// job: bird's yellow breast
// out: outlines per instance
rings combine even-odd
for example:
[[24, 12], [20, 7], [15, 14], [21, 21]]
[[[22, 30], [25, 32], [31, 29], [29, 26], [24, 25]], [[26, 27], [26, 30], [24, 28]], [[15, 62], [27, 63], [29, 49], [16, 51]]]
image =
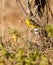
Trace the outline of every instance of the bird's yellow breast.
[[36, 28], [36, 26], [35, 26], [31, 23], [30, 19], [26, 19], [25, 23], [28, 24], [26, 25], [32, 28]]

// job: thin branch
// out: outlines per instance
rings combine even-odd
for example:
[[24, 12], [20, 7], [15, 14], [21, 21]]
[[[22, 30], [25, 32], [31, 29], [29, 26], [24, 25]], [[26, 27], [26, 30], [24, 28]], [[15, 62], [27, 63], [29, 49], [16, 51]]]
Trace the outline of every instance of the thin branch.
[[31, 6], [29, 0], [27, 0], [28, 2], [28, 8], [30, 12], [30, 16], [34, 15], [33, 14], [31, 10]]
[[53, 20], [53, 15], [51, 10], [50, 7], [49, 1], [47, 1], [48, 5], [48, 8], [50, 13], [52, 17]]
[[26, 16], [28, 15], [23, 7], [23, 5], [22, 5], [20, 0], [16, 0], [17, 4], [19, 3], [19, 5], [23, 12]]

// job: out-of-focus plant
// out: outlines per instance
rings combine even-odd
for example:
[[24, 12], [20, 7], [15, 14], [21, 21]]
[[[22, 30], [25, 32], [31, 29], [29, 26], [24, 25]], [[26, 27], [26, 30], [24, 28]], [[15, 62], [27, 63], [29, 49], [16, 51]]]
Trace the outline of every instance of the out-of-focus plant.
[[12, 39], [15, 41], [17, 41], [17, 37], [14, 33], [12, 36]]
[[25, 53], [24, 50], [21, 49], [20, 51], [19, 49], [15, 56], [15, 58], [17, 63], [14, 65], [38, 65], [36, 64], [41, 65], [48, 65], [48, 61], [46, 57], [43, 55], [38, 53], [36, 50], [29, 53]]
[[2, 56], [6, 54], [6, 50], [0, 43], [0, 50], [1, 56]]
[[46, 30], [48, 34], [48, 36], [49, 36], [53, 37], [53, 25], [52, 24], [48, 24], [47, 28], [46, 29]]
[[11, 52], [10, 52], [7, 50], [5, 49], [7, 48], [3, 47], [0, 43], [0, 65], [5, 65], [4, 60], [5, 62], [4, 58], [6, 58], [8, 61], [9, 59], [12, 64], [13, 62], [13, 65], [48, 65], [48, 61], [46, 57], [41, 53], [40, 53], [36, 50], [32, 51], [32, 48], [31, 50], [27, 49], [31, 52], [25, 52], [27, 51], [23, 48], [21, 48], [15, 49], [15, 53]]
[[8, 28], [9, 32], [9, 34], [10, 34], [12, 39], [16, 42], [19, 37], [21, 36], [21, 34], [19, 30], [15, 29]]
[[48, 65], [48, 61], [47, 58], [43, 55], [41, 55], [41, 60], [40, 65]]
[[4, 58], [6, 54], [7, 53], [5, 48], [3, 48], [5, 47], [0, 44], [0, 65], [4, 65]]

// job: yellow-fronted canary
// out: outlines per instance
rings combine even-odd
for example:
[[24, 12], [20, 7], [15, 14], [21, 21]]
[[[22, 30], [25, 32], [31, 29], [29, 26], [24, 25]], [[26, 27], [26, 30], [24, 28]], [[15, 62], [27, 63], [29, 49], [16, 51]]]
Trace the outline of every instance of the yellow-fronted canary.
[[37, 28], [39, 26], [35, 25], [34, 26], [34, 21], [33, 23], [30, 18], [26, 19], [25, 23], [28, 24], [26, 25], [32, 28]]

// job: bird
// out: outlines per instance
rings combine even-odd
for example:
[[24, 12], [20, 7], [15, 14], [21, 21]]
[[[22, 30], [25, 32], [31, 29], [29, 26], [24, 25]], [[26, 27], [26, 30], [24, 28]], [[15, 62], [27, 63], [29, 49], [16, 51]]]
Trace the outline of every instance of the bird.
[[34, 21], [29, 18], [28, 17], [25, 21], [26, 25], [31, 28], [33, 29], [38, 27], [37, 23], [36, 25]]
[[[39, 34], [39, 29], [37, 23], [35, 26], [33, 22], [29, 17], [28, 20], [27, 18], [25, 22], [28, 27], [32, 28], [35, 34]], [[31, 23], [31, 21], [32, 21], [32, 22]]]

